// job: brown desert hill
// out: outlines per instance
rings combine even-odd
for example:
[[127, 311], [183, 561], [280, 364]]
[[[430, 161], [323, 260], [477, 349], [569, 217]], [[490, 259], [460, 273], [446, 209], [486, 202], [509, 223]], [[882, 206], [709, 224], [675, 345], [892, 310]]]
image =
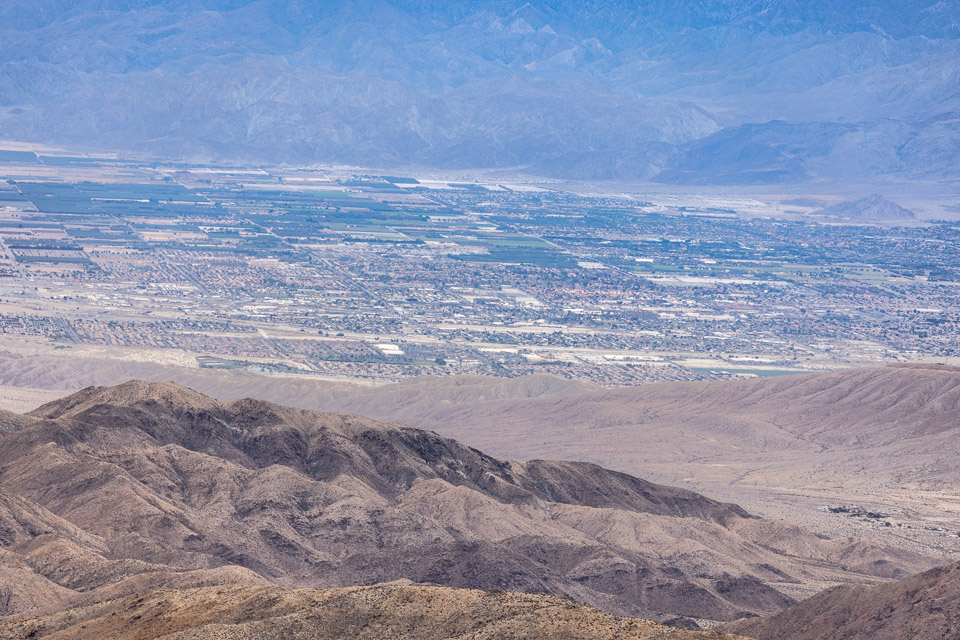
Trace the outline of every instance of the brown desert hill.
[[52, 640], [95, 638], [103, 640], [145, 640], [159, 638], [170, 640], [379, 640], [387, 638], [415, 638], [422, 640], [556, 639], [561, 640], [736, 640], [740, 637], [716, 631], [686, 631], [639, 619], [617, 617], [566, 599], [540, 595], [414, 586], [374, 586], [321, 591], [275, 587], [257, 588], [224, 587], [143, 593], [43, 617], [21, 617], [0, 619], [0, 639], [46, 638]]
[[[305, 397], [300, 404], [358, 413], [432, 429], [496, 455], [581, 459], [644, 477], [657, 482], [686, 486], [807, 527], [823, 518], [816, 510], [827, 505], [864, 505], [902, 520], [916, 518], [923, 525], [955, 530], [960, 513], [960, 421], [960, 368], [930, 364], [874, 367], [739, 381], [663, 383], [624, 388], [596, 389], [540, 397], [489, 398], [484, 390], [501, 385], [502, 380], [460, 379], [460, 388], [451, 394], [452, 381], [422, 381], [354, 392], [350, 395]], [[829, 518], [818, 531], [836, 536]], [[925, 543], [937, 548], [942, 543], [934, 540]]]
[[306, 379], [261, 376], [251, 373], [178, 368], [146, 363], [73, 362], [67, 358], [44, 357], [3, 359], [0, 384], [31, 385], [69, 390], [96, 379], [114, 383], [134, 370], [151, 378], [166, 376], [225, 401], [245, 395], [301, 408], [352, 413], [433, 430], [500, 457], [584, 460], [668, 483], [686, 482], [710, 490], [729, 485], [769, 489], [764, 496], [773, 499], [787, 491], [843, 485], [855, 502], [858, 492], [873, 495], [877, 490], [900, 486], [949, 489], [960, 485], [955, 459], [960, 450], [956, 417], [960, 412], [960, 368], [929, 364], [883, 366], [739, 381], [660, 383], [608, 389], [544, 375], [507, 380], [475, 376], [420, 378], [386, 386], [362, 387]]
[[760, 640], [856, 640], [951, 639], [960, 638], [960, 562], [875, 587], [841, 586], [827, 590], [780, 613], [769, 617], [732, 623], [728, 627], [736, 632], [748, 634]]
[[499, 460], [429, 431], [349, 415], [313, 412], [252, 400], [223, 403], [171, 383], [130, 382], [116, 387], [88, 389], [45, 405], [28, 415], [0, 414], [0, 495], [8, 495], [12, 516], [0, 521], [12, 533], [4, 539], [5, 571], [16, 571], [15, 583], [23, 586], [6, 611], [24, 611], [32, 605], [63, 606], [88, 604], [135, 591], [223, 584], [275, 584], [329, 588], [406, 579], [418, 583], [542, 593], [571, 597], [611, 612], [649, 617], [722, 620], [777, 611], [794, 602], [786, 593], [804, 594], [836, 582], [867, 582], [932, 566], [927, 557], [853, 539], [825, 540], [801, 529], [749, 516], [741, 508], [586, 463]]
[[[501, 458], [583, 460], [665, 484], [685, 487], [833, 538], [849, 536], [867, 537], [951, 560], [960, 557], [960, 538], [951, 535], [960, 516], [960, 472], [955, 462], [960, 452], [956, 415], [960, 415], [960, 368], [931, 364], [895, 365], [738, 381], [665, 383], [608, 389], [545, 375], [508, 379], [468, 376], [417, 379], [378, 387], [361, 387], [297, 377], [260, 376], [251, 372], [177, 368], [156, 364], [0, 354], [0, 382], [70, 389], [85, 381], [114, 381], [133, 372], [155, 379], [165, 377], [189, 383], [203, 392], [227, 401], [248, 395], [304, 408], [355, 413], [433, 430]], [[892, 528], [857, 521], [821, 511], [825, 506], [856, 505], [891, 516]]]
[[[543, 500], [594, 507], [619, 508], [646, 513], [721, 520], [729, 516], [750, 517], [736, 505], [717, 503], [692, 492], [658, 485], [587, 463], [534, 461], [508, 464], [435, 434], [408, 426], [379, 424], [361, 417], [335, 414], [320, 415], [254, 400], [240, 400], [227, 405], [176, 384], [135, 381], [110, 388], [89, 388], [36, 409], [28, 415], [49, 420], [63, 419], [110, 430], [102, 436], [127, 447], [145, 435], [160, 445], [174, 445], [214, 455], [251, 468], [281, 464], [323, 480], [345, 475], [359, 480], [394, 499], [420, 478], [439, 479], [511, 501]], [[19, 433], [10, 442], [19, 443]]]
[[[811, 452], [821, 448], [882, 446], [904, 439], [937, 435], [957, 428], [950, 412], [960, 408], [960, 368], [937, 365], [900, 365], [724, 382], [655, 383], [633, 387], [597, 389], [587, 385], [567, 393], [511, 399], [486, 395], [485, 390], [502, 384], [498, 379], [458, 379], [455, 395], [451, 400], [451, 380], [429, 380], [359, 391], [334, 399], [317, 400], [322, 406], [403, 420], [434, 429], [441, 426], [497, 445], [502, 432], [513, 436], [532, 428], [538, 430], [532, 437], [546, 438], [549, 445], [558, 437], [580, 438], [595, 430], [607, 435], [617, 427], [676, 426], [681, 419], [685, 428], [696, 430], [710, 424], [716, 436], [723, 437], [726, 430], [741, 441], [740, 449], [760, 450], [762, 445], [785, 448], [798, 442], [808, 444]], [[568, 435], [566, 427], [578, 427], [576, 435]], [[521, 436], [520, 443], [526, 450], [530, 445]], [[620, 446], [606, 441], [589, 444]], [[493, 429], [480, 431], [484, 423]]]

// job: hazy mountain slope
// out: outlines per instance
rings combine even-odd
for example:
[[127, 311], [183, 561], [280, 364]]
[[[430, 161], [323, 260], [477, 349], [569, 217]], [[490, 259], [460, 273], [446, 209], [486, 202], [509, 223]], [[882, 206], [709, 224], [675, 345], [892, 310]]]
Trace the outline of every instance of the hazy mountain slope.
[[[960, 369], [936, 365], [880, 367], [732, 382], [651, 384], [632, 388], [571, 391], [561, 397], [499, 398], [491, 392], [504, 383], [498, 380], [422, 381], [333, 396], [322, 391], [300, 403], [326, 408], [357, 412], [434, 429], [495, 454], [522, 457], [579, 458], [669, 484], [684, 486], [748, 506], [751, 510], [832, 536], [856, 535], [901, 544], [909, 538], [951, 560], [957, 551], [956, 518], [960, 511], [956, 414], [960, 411]], [[872, 524], [824, 511], [825, 506], [856, 505], [888, 516]]]
[[853, 202], [843, 202], [821, 210], [817, 214], [849, 220], [867, 222], [898, 222], [916, 220], [915, 214], [911, 211], [902, 207], [880, 195], [876, 194]]
[[762, 640], [899, 640], [905, 638], [955, 638], [960, 631], [960, 563], [938, 568], [898, 581], [870, 588], [845, 586], [827, 590], [779, 614], [767, 618], [731, 623], [730, 628]]
[[154, 638], [264, 640], [318, 640], [403, 638], [480, 640], [509, 637], [519, 640], [549, 637], [591, 640], [736, 640], [726, 633], [677, 630], [640, 619], [618, 618], [571, 601], [548, 596], [449, 589], [437, 587], [383, 586], [321, 591], [272, 587], [251, 589], [221, 588], [150, 592], [41, 618], [17, 618], [0, 620], [0, 638], [45, 638], [94, 637], [106, 640]]
[[91, 537], [92, 542], [62, 542], [66, 536], [52, 531], [42, 546], [37, 537], [14, 543], [8, 550], [24, 557], [43, 546], [43, 559], [28, 560], [37, 576], [74, 592], [63, 595], [72, 604], [90, 587], [120, 594], [157, 586], [184, 586], [222, 582], [247, 584], [262, 578], [281, 584], [332, 587], [407, 579], [450, 586], [540, 592], [569, 596], [614, 612], [628, 612], [663, 619], [676, 616], [728, 620], [744, 614], [777, 611], [793, 601], [781, 591], [803, 595], [836, 581], [872, 582], [930, 565], [930, 559], [854, 539], [825, 540], [793, 527], [748, 516], [741, 508], [581, 462], [503, 462], [430, 432], [346, 415], [307, 412], [248, 399], [225, 404], [174, 384], [133, 382], [110, 388], [91, 388], [41, 407], [29, 416], [6, 415], [7, 435], [0, 436], [0, 490], [28, 501]]
[[45, 2], [10, 1], [0, 11], [0, 136], [195, 158], [443, 167], [513, 167], [562, 177], [651, 179], [660, 174], [666, 182], [732, 183], [890, 177], [941, 180], [955, 178], [960, 11], [955, 0], [912, 0], [907, 3], [861, 2], [854, 5], [760, 1], [670, 3], [477, 1], [455, 5], [395, 0], [332, 4], [262, 0], [183, 2], [176, 0]]
[[[706, 480], [709, 471], [736, 482], [801, 486], [816, 474], [821, 484], [858, 482], [851, 469], [867, 469], [877, 475], [859, 476], [861, 482], [948, 487], [960, 484], [953, 461], [957, 453], [955, 416], [960, 407], [960, 369], [935, 365], [881, 367], [730, 382], [648, 384], [637, 387], [570, 392], [562, 397], [500, 398], [484, 395], [484, 389], [498, 387], [499, 380], [460, 381], [465, 388], [475, 388], [472, 398], [451, 390], [452, 381], [423, 382], [355, 392], [335, 399], [318, 395], [314, 406], [355, 412], [432, 428], [494, 452], [512, 451], [519, 456], [579, 457], [633, 472], [687, 474]], [[761, 470], [777, 459], [784, 464], [774, 476]]]

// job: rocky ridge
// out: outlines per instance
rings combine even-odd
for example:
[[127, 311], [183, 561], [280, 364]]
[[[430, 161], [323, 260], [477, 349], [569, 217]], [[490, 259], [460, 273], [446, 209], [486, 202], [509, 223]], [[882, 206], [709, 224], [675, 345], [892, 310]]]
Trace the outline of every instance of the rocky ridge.
[[6, 613], [84, 605], [145, 590], [232, 584], [243, 586], [271, 584], [332, 588], [404, 579], [425, 584], [543, 593], [570, 597], [612, 612], [669, 620], [723, 620], [778, 611], [794, 602], [790, 594], [837, 582], [875, 582], [891, 574], [929, 566], [929, 559], [854, 540], [823, 540], [800, 529], [750, 516], [741, 508], [585, 463], [499, 460], [429, 431], [342, 414], [305, 411], [253, 400], [222, 403], [175, 384], [132, 382], [109, 388], [89, 388], [24, 415], [0, 414], [0, 516]]

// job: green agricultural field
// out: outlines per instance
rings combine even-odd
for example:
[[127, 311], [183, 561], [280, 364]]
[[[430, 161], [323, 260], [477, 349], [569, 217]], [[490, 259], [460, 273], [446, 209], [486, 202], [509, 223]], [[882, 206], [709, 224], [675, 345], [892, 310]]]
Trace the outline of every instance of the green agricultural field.
[[[670, 265], [654, 263], [628, 263], [623, 266], [631, 271], [638, 273], [675, 273], [684, 271], [683, 269], [675, 265]], [[692, 272], [690, 275], [694, 275]]]
[[73, 165], [100, 167], [99, 161], [89, 158], [61, 156], [40, 156], [40, 160], [46, 165], [51, 166], [75, 166]]
[[26, 151], [0, 150], [0, 162], [9, 163], [39, 163], [40, 160], [34, 152]]

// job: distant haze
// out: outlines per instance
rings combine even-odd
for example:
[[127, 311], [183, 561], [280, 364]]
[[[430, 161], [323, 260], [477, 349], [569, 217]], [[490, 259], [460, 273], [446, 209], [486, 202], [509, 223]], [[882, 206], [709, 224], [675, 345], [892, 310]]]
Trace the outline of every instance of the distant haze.
[[0, 5], [0, 138], [144, 153], [182, 159], [282, 163], [335, 162], [384, 167], [501, 168], [565, 178], [648, 180], [676, 184], [757, 184], [852, 180], [867, 182], [956, 180], [960, 163], [960, 8], [956, 0], [855, 1], [733, 0], [615, 2], [369, 0], [345, 3], [266, 0], [7, 0]]

